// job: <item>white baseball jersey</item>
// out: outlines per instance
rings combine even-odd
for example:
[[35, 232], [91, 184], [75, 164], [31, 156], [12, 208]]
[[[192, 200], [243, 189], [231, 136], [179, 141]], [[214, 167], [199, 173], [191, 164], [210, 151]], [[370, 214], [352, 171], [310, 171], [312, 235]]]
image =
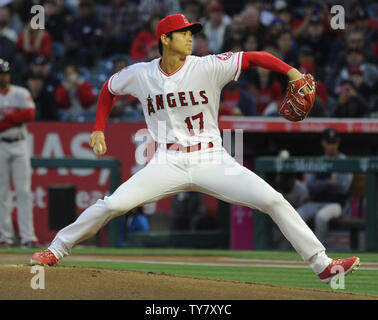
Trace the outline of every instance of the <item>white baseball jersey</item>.
[[108, 83], [108, 90], [115, 95], [123, 95], [130, 94], [138, 98], [142, 105], [145, 118], [149, 131], [154, 140], [160, 143], [178, 143], [185, 146], [195, 145], [201, 142], [211, 142], [221, 145], [221, 138], [218, 126], [218, 114], [221, 89], [232, 80], [237, 80], [241, 72], [242, 52], [236, 53], [229, 52], [222, 54], [202, 57], [192, 56], [187, 56], [181, 67], [171, 74], [166, 74], [160, 67], [158, 59], [145, 63], [137, 63], [125, 68], [111, 77]]
[[[0, 113], [5, 114], [15, 113], [15, 112], [31, 108], [35, 108], [35, 105], [30, 93], [27, 89], [19, 86], [11, 85], [9, 91], [5, 94], [0, 94]], [[26, 124], [20, 124], [20, 125], [10, 128], [4, 131], [0, 132], [0, 138], [17, 138], [22, 136], [25, 137], [27, 136]]]

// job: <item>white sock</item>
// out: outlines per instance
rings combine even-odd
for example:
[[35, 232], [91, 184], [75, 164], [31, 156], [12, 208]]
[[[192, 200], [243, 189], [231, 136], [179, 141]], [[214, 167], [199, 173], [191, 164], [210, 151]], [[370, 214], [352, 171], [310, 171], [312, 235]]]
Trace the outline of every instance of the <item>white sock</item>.
[[309, 264], [313, 271], [317, 274], [319, 274], [326, 269], [327, 266], [331, 263], [332, 259], [327, 256], [325, 252], [326, 251], [320, 251], [309, 259]]

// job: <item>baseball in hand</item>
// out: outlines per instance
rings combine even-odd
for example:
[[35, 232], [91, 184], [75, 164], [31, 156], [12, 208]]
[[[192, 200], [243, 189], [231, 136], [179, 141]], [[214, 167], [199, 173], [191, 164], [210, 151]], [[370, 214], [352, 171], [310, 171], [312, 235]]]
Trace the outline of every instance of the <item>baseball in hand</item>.
[[93, 148], [93, 152], [97, 155], [102, 155], [103, 153], [103, 149], [101, 144], [95, 144], [95, 146]]

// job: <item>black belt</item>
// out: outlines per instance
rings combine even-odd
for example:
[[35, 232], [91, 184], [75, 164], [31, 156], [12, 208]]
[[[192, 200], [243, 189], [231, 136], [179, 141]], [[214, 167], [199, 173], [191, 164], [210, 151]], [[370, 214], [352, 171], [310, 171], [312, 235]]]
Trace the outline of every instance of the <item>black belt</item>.
[[9, 138], [3, 137], [4, 138], [0, 138], [1, 143], [2, 142], [11, 143], [16, 142], [22, 140], [24, 140], [24, 137]]

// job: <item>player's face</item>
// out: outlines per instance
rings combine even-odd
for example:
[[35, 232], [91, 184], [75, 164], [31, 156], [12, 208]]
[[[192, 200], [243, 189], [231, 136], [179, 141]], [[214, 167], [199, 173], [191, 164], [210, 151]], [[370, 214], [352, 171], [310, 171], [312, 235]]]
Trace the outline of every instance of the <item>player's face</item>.
[[191, 54], [192, 52], [193, 41], [192, 38], [192, 32], [190, 30], [186, 30], [182, 31], [172, 32], [172, 41], [170, 41], [170, 50], [174, 53], [184, 55], [186, 56]]
[[324, 150], [325, 155], [331, 157], [337, 156], [338, 154], [339, 148], [339, 144], [338, 142], [332, 143], [324, 141], [322, 141], [322, 145]]
[[0, 74], [0, 89], [5, 89], [10, 83], [10, 74], [8, 73], [2, 73], [4, 74]]

